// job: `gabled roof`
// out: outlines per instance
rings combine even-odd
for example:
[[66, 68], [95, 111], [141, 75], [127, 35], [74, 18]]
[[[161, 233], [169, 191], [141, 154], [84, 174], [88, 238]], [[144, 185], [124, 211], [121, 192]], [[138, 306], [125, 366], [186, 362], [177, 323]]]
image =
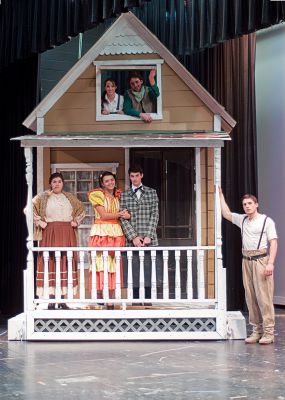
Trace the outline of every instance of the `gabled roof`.
[[217, 102], [209, 93], [174, 56], [158, 39], [155, 35], [151, 33], [143, 23], [132, 13], [129, 12], [121, 15], [91, 48], [69, 71], [58, 83], [23, 122], [26, 127], [36, 131], [36, 127], [37, 117], [43, 117], [68, 89], [93, 62], [99, 56], [103, 54], [122, 54], [157, 53], [176, 73], [184, 82], [201, 100], [213, 113], [221, 115], [221, 123], [224, 130], [231, 131], [237, 122], [225, 111], [224, 107]]

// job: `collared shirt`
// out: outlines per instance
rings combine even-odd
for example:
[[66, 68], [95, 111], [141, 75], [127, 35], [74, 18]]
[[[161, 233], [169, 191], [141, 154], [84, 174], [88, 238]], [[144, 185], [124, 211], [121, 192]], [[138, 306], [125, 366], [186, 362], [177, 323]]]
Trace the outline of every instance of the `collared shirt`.
[[[110, 113], [115, 113], [118, 111], [122, 111], [123, 108], [124, 98], [121, 94], [120, 96], [119, 103], [119, 108], [118, 105], [118, 95], [116, 92], [115, 95], [114, 100], [110, 102], [106, 94], [105, 97], [105, 101], [103, 104], [103, 110], [107, 111]], [[118, 110], [117, 108], [118, 106]]]
[[[136, 191], [135, 194], [139, 200], [142, 192], [143, 186], [143, 185], [138, 186], [142, 188], [142, 189]], [[132, 190], [134, 191], [139, 187], [137, 187], [133, 185], [132, 186]]]
[[[266, 216], [262, 214], [258, 214], [254, 219], [245, 218], [244, 224], [243, 221], [247, 214], [242, 214], [232, 213], [232, 223], [236, 225], [241, 229], [243, 222], [243, 246], [245, 250], [256, 250], [257, 248], [263, 225]], [[266, 223], [264, 229], [259, 249], [266, 249], [268, 245], [268, 241], [278, 238], [276, 231], [275, 224], [271, 218], [267, 217]]]

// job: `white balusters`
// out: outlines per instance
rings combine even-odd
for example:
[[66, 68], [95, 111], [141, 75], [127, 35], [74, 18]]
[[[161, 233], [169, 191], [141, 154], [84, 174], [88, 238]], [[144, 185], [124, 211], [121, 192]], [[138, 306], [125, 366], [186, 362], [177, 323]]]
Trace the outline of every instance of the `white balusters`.
[[192, 250], [187, 250], [187, 299], [192, 300], [193, 298], [193, 291], [192, 272]]
[[121, 299], [121, 279], [123, 279], [123, 277], [121, 277], [121, 252], [119, 251], [115, 251], [116, 272], [116, 281], [115, 298], [117, 299]]
[[181, 287], [180, 270], [180, 254], [181, 256], [180, 250], [175, 250], [175, 298], [177, 299], [181, 299]]
[[153, 299], [157, 299], [157, 285], [156, 268], [156, 256], [157, 254], [155, 250], [152, 250], [151, 253], [151, 298]]
[[103, 283], [104, 281], [103, 292], [103, 296], [104, 300], [108, 300], [109, 298], [109, 293], [108, 276], [108, 251], [103, 251], [103, 260], [104, 276]]
[[91, 298], [93, 299], [97, 299], [97, 291], [96, 284], [97, 286], [96, 280], [97, 276], [96, 275], [96, 251], [91, 251]]
[[127, 261], [128, 277], [127, 281], [128, 283], [127, 298], [131, 300], [133, 299], [133, 280], [132, 267], [132, 263], [133, 255], [132, 251], [127, 251]]
[[55, 286], [55, 295], [56, 299], [60, 299], [61, 297], [61, 271], [60, 267], [61, 257], [61, 252], [59, 251], [55, 251], [55, 265], [56, 269], [55, 274], [55, 281], [56, 285]]
[[198, 299], [205, 299], [205, 279], [204, 260], [204, 251], [202, 250], [198, 250], [197, 254], [198, 260], [197, 266], [198, 266], [197, 276], [198, 278]]
[[[55, 257], [55, 302], [60, 302], [62, 291], [62, 283], [67, 284], [67, 301], [75, 302], [74, 293], [74, 273], [73, 269], [74, 257], [78, 254], [79, 299], [86, 303], [90, 300], [90, 305], [95, 303], [98, 298], [96, 268], [99, 259], [103, 268], [103, 303], [110, 301], [109, 280], [109, 269], [110, 257], [114, 261], [115, 285], [114, 302], [127, 305], [133, 301], [133, 267], [134, 251], [138, 254], [139, 265], [135, 265], [139, 268], [139, 298], [143, 302], [145, 298], [145, 267], [146, 261], [152, 263], [148, 266], [151, 270], [151, 298], [155, 303], [166, 300], [166, 304], [172, 303], [189, 302], [201, 300], [206, 300], [205, 273], [207, 255], [215, 251], [215, 246], [185, 247], [179, 247], [173, 247], [166, 250], [162, 248], [156, 249], [126, 250], [97, 248], [93, 250], [89, 248], [75, 249], [62, 248], [56, 251], [52, 248], [46, 248], [34, 250], [42, 252], [44, 264], [43, 285], [43, 300], [48, 303], [50, 291], [49, 277], [51, 276], [49, 269], [50, 257]], [[122, 258], [127, 260], [125, 267], [128, 275], [127, 284], [127, 296], [122, 299]], [[160, 263], [160, 252], [162, 252], [163, 271], [162, 294], [158, 293], [158, 272], [157, 268]], [[90, 256], [91, 286], [89, 292], [85, 276], [85, 263], [86, 255]], [[61, 266], [63, 255], [67, 254], [67, 282], [62, 282], [63, 276]], [[174, 282], [169, 282], [169, 263], [174, 257], [175, 263]], [[193, 268], [197, 268], [197, 277], [193, 283]], [[170, 292], [169, 283], [175, 292]], [[197, 295], [193, 290], [193, 286], [197, 288]], [[184, 283], [186, 277], [186, 285]]]
[[139, 275], [139, 298], [141, 299], [145, 299], [145, 294], [144, 281], [145, 283], [144, 274], [144, 251], [139, 251], [140, 272]]
[[80, 292], [79, 290], [80, 295], [80, 299], [85, 299], [85, 278], [84, 261], [84, 251], [80, 251], [79, 254], [79, 262], [80, 280]]
[[43, 253], [44, 269], [44, 273], [43, 292], [43, 297], [46, 299], [50, 298], [49, 297], [49, 253], [48, 251], [44, 251]]
[[67, 288], [68, 286], [67, 295], [68, 299], [72, 299], [73, 297], [73, 267], [72, 269], [73, 261], [73, 252], [71, 251], [67, 251], [67, 269], [68, 275]]
[[169, 252], [166, 250], [164, 250], [163, 253], [163, 299], [169, 299], [169, 285], [168, 270], [168, 266]]

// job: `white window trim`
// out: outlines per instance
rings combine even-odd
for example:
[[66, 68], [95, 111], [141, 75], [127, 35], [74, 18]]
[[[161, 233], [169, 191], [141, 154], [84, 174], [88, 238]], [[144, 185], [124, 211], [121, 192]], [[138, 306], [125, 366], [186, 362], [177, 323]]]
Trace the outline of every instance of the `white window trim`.
[[51, 172], [54, 173], [58, 169], [82, 171], [87, 171], [92, 170], [94, 171], [107, 170], [115, 174], [119, 165], [119, 163], [79, 163], [81, 164], [75, 163], [54, 163], [56, 164], [51, 164]]
[[122, 121], [127, 120], [138, 121], [138, 118], [132, 116], [119, 114], [103, 115], [101, 113], [101, 87], [102, 83], [101, 76], [101, 70], [133, 70], [131, 69], [140, 70], [149, 70], [155, 67], [156, 71], [156, 79], [160, 94], [157, 100], [157, 113], [150, 113], [153, 120], [160, 120], [163, 118], [162, 111], [162, 87], [161, 70], [161, 66], [165, 61], [161, 59], [150, 59], [146, 60], [113, 60], [93, 61], [93, 63], [96, 67], [96, 121]]

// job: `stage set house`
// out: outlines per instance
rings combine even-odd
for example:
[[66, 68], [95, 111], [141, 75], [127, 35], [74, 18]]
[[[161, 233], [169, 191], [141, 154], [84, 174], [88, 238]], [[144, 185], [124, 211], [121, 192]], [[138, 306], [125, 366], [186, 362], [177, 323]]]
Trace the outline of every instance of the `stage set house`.
[[[230, 138], [230, 134], [236, 122], [167, 49], [131, 12], [121, 15], [108, 30], [59, 82], [24, 121], [24, 125], [32, 130], [30, 135], [16, 138], [24, 149], [26, 159], [27, 201], [28, 249], [27, 264], [24, 274], [24, 312], [9, 320], [9, 340], [73, 340], [214, 339], [245, 338], [245, 326], [242, 314], [226, 312], [226, 274], [222, 258], [221, 216], [216, 185], [221, 185], [221, 149]], [[129, 187], [128, 167], [132, 163], [140, 164], [144, 170], [143, 184], [157, 189], [159, 199], [158, 248], [88, 248], [88, 237], [94, 218], [92, 206], [87, 200], [87, 192], [98, 186], [98, 177], [103, 170], [111, 171], [117, 175], [119, 187], [124, 190]], [[86, 206], [86, 216], [79, 228], [79, 248], [43, 248], [45, 264], [43, 296], [37, 298], [35, 291], [35, 262], [39, 249], [33, 238], [33, 214], [32, 210], [33, 182], [36, 178], [37, 193], [49, 188], [48, 181], [50, 173], [59, 171], [65, 177], [65, 190], [74, 193]], [[102, 114], [101, 98], [106, 78], [113, 78], [117, 84], [117, 92], [123, 95], [128, 88], [127, 75], [138, 70], [147, 86], [149, 73], [154, 70], [159, 93], [152, 114], [152, 122], [146, 123], [136, 117], [116, 112], [106, 115]], [[123, 280], [118, 273], [114, 298], [109, 299], [107, 265], [109, 251], [115, 251], [117, 273], [124, 253], [128, 279]], [[48, 302], [62, 303], [59, 270], [60, 256], [66, 250], [68, 266], [67, 309], [47, 310]], [[96, 285], [92, 281], [92, 291], [88, 287], [88, 270], [96, 271], [96, 252], [102, 251], [105, 266], [103, 299], [98, 299]], [[55, 300], [49, 299], [48, 276], [48, 263], [50, 255], [54, 250], [57, 267]], [[131, 266], [135, 249], [139, 251], [140, 285], [138, 299], [134, 299]], [[151, 261], [151, 298], [145, 299], [144, 262], [147, 251]], [[72, 286], [72, 258], [78, 256], [78, 290], [75, 295]], [[37, 170], [33, 172], [33, 156], [36, 152]], [[115, 309], [107, 309], [106, 304], [111, 302]]]

